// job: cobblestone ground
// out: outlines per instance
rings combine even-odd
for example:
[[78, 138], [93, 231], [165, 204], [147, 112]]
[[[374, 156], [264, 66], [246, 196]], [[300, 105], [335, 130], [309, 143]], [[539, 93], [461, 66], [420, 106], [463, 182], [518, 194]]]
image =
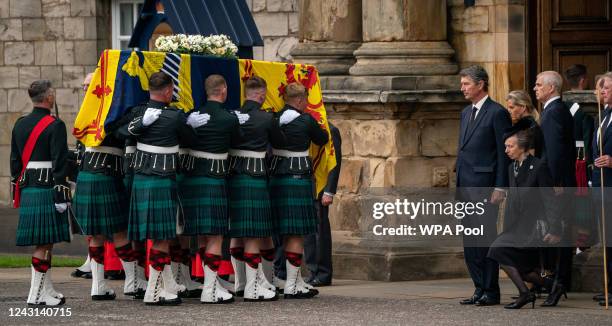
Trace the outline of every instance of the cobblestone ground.
[[[0, 325], [28, 324], [32, 325], [77, 324], [99, 324], [103, 325], [137, 323], [144, 325], [205, 324], [226, 325], [245, 324], [352, 325], [536, 325], [612, 325], [612, 311], [604, 311], [590, 300], [591, 293], [570, 293], [569, 299], [561, 302], [559, 307], [547, 308], [523, 309], [519, 311], [506, 311], [502, 306], [488, 307], [463, 307], [456, 302], [471, 291], [468, 279], [388, 283], [384, 282], [336, 281], [334, 286], [322, 288], [320, 296], [310, 300], [283, 300], [267, 303], [246, 303], [238, 299], [237, 303], [226, 305], [201, 305], [197, 299], [188, 299], [179, 307], [151, 307], [119, 295], [117, 300], [108, 302], [92, 302], [89, 297], [89, 280], [70, 278], [70, 268], [57, 268], [53, 270], [55, 287], [67, 296], [67, 304], [62, 308], [70, 308], [71, 317], [20, 317], [10, 316], [11, 309], [28, 307], [24, 304], [28, 290], [30, 273], [28, 269], [0, 269]], [[503, 302], [509, 302], [514, 290], [509, 282], [502, 281]], [[119, 292], [122, 288], [122, 281], [110, 281], [111, 286]]]

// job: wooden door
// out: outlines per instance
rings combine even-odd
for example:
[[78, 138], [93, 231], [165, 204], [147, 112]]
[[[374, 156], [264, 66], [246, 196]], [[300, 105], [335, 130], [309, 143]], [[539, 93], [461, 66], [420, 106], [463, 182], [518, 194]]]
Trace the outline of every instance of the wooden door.
[[583, 64], [587, 67], [589, 84], [589, 88], [593, 88], [595, 76], [603, 73], [612, 70], [612, 0], [527, 0], [527, 6], [528, 24], [527, 28], [528, 38], [528, 48], [527, 77], [529, 81], [529, 86], [532, 88], [538, 71], [553, 70], [563, 73], [572, 64]]

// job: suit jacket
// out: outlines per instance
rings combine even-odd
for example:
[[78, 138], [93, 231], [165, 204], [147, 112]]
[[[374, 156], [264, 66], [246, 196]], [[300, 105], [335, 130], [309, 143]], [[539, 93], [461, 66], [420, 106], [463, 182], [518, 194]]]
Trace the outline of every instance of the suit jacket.
[[574, 136], [574, 120], [569, 110], [560, 99], [556, 99], [545, 108], [542, 115], [541, 126], [544, 135], [545, 147], [544, 157], [546, 160], [553, 179], [554, 186], [574, 187], [576, 185], [575, 170], [576, 150]]
[[[594, 167], [592, 175], [592, 183], [593, 187], [601, 187], [601, 176], [600, 178], [601, 170], [603, 169], [604, 177], [604, 187], [612, 187], [612, 168], [595, 168]], [[612, 155], [612, 125], [611, 125], [605, 129], [602, 136], [603, 140], [603, 154]], [[593, 160], [600, 156], [599, 153], [599, 143], [597, 133], [598, 135], [598, 126], [593, 133], [592, 150], [592, 156]]]
[[[330, 172], [327, 179], [327, 184], [323, 191], [328, 193], [335, 194], [337, 189], [338, 182], [340, 173], [342, 158], [342, 149], [341, 151], [342, 142], [340, 132], [338, 128], [331, 123], [329, 123], [329, 127], [337, 161], [336, 165]], [[323, 195], [321, 194], [323, 193], [319, 194], [319, 198]]]
[[[505, 153], [503, 134], [511, 125], [511, 118], [506, 109], [489, 97], [484, 103], [473, 123], [469, 123], [473, 105], [467, 105], [461, 113], [460, 132], [456, 165], [457, 188], [476, 187], [508, 187], [507, 171], [509, 160]], [[464, 197], [461, 192], [457, 192], [459, 200]]]

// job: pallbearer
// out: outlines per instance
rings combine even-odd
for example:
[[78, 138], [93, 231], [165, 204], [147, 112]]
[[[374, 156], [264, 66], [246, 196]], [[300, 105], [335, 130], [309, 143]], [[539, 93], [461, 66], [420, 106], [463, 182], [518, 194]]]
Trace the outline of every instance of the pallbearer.
[[169, 242], [177, 237], [177, 218], [180, 207], [175, 178], [178, 161], [178, 149], [179, 139], [189, 139], [194, 136], [193, 131], [187, 124], [184, 113], [176, 108], [168, 107], [173, 95], [173, 82], [171, 77], [161, 72], [151, 74], [149, 82], [150, 101], [146, 105], [136, 108], [135, 117], [128, 126], [128, 131], [137, 138], [137, 148], [133, 158], [134, 177], [130, 201], [128, 232], [130, 239], [135, 241], [154, 240], [150, 255], [149, 279], [144, 298], [145, 304], [158, 305], [175, 305], [181, 302], [176, 293], [186, 288], [177, 285], [172, 275], [170, 267]]
[[63, 304], [66, 300], [62, 294], [54, 290], [50, 275], [51, 259], [51, 252], [54, 243], [70, 241], [68, 218], [66, 212], [70, 198], [70, 189], [66, 181], [68, 152], [66, 128], [64, 122], [49, 113], [55, 102], [55, 92], [49, 80], [39, 80], [33, 82], [27, 91], [34, 105], [32, 112], [16, 121], [12, 132], [10, 164], [14, 207], [19, 207], [19, 221], [16, 238], [18, 246], [35, 246], [31, 268], [31, 284], [27, 301], [28, 305], [43, 305], [54, 306]]
[[[234, 258], [235, 283], [237, 291], [243, 288], [245, 301], [265, 301], [277, 299], [275, 288], [266, 278], [263, 268], [260, 244], [263, 239], [272, 236], [272, 221], [270, 201], [267, 183], [268, 170], [265, 161], [266, 151], [275, 130], [273, 114], [262, 111], [261, 106], [265, 100], [267, 87], [264, 79], [254, 76], [245, 82], [245, 94], [246, 100], [239, 113], [248, 117], [247, 121], [240, 126], [241, 135], [232, 140], [230, 152], [230, 166], [231, 176], [229, 180], [230, 208], [230, 234], [232, 238], [233, 250], [243, 245], [243, 263]], [[274, 249], [266, 251], [268, 261], [273, 259]], [[240, 283], [245, 278], [244, 286]], [[271, 263], [266, 266], [271, 267]]]
[[104, 277], [105, 257], [110, 258], [105, 253], [105, 241], [111, 241], [115, 248], [126, 275], [123, 289], [124, 295], [143, 298], [146, 287], [146, 280], [143, 266], [138, 263], [139, 254], [133, 247], [127, 236], [129, 198], [124, 183], [124, 142], [119, 129], [123, 123], [121, 119], [104, 127], [106, 135], [100, 146], [85, 147], [85, 152], [81, 160], [80, 169], [77, 180], [74, 203], [75, 215], [84, 234], [91, 236], [89, 243], [89, 254], [92, 277], [91, 296], [93, 300], [111, 300], [115, 298], [115, 293], [107, 284]]
[[314, 203], [314, 192], [312, 176], [312, 162], [309, 156], [309, 149], [311, 142], [323, 146], [328, 140], [328, 134], [311, 115], [304, 113], [308, 106], [307, 93], [305, 87], [297, 83], [292, 83], [286, 86], [284, 97], [286, 105], [280, 113], [280, 131], [285, 135], [284, 139], [272, 138], [273, 156], [271, 167], [270, 194], [271, 198], [276, 231], [285, 238], [283, 242], [286, 260], [287, 278], [284, 287], [284, 298], [310, 298], [317, 293], [306, 284], [300, 274], [303, 252], [303, 236], [316, 232], [316, 215]]
[[189, 115], [189, 119], [195, 120], [197, 116], [202, 125], [196, 128], [197, 140], [192, 143], [184, 171], [184, 178], [181, 184], [183, 197], [185, 222], [184, 235], [197, 235], [200, 247], [199, 252], [203, 261], [204, 275], [204, 282], [201, 298], [201, 303], [227, 303], [235, 301], [232, 295], [222, 287], [217, 277], [218, 270], [222, 259], [221, 250], [223, 235], [227, 233], [229, 221], [227, 198], [226, 176], [229, 171], [228, 158], [228, 152], [232, 135], [238, 132], [239, 119], [222, 107], [227, 97], [227, 86], [223, 77], [219, 75], [211, 75], [205, 81], [205, 88], [207, 96], [207, 101], [205, 105]]

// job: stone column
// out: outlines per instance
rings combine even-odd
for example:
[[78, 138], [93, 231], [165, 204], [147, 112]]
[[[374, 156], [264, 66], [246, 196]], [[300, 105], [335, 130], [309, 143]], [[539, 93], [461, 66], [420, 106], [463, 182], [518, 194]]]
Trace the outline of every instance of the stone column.
[[354, 53], [357, 63], [349, 69], [351, 75], [371, 76], [376, 75], [382, 76], [405, 75], [448, 75], [457, 73], [458, 67], [451, 59], [455, 52], [447, 41], [447, 0], [367, 0], [362, 3], [363, 43]]
[[362, 34], [362, 16], [362, 0], [301, 0], [300, 5], [299, 36], [301, 41], [291, 52], [295, 62], [314, 64], [321, 75], [347, 75], [349, 68], [356, 62], [353, 53], [360, 45]]

